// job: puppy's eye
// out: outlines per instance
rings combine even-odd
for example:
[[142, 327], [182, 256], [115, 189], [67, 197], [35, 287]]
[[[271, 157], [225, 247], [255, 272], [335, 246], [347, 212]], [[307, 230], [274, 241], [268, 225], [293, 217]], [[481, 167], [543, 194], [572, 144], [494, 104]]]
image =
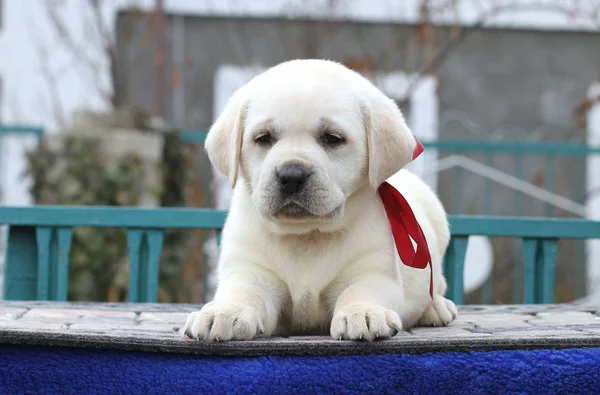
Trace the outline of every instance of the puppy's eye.
[[263, 146], [268, 146], [273, 144], [274, 140], [272, 136], [269, 132], [265, 132], [260, 134], [256, 136], [254, 140], [258, 145]]
[[345, 141], [343, 137], [338, 134], [330, 132], [325, 132], [327, 133], [324, 133], [321, 139], [322, 141], [325, 145], [333, 147], [338, 146], [344, 143]]

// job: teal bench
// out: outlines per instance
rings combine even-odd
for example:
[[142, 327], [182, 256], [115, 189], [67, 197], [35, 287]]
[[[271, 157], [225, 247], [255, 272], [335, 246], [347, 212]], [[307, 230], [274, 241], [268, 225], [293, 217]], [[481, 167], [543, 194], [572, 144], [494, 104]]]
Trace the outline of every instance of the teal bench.
[[[226, 217], [226, 212], [217, 210], [194, 208], [163, 208], [157, 209], [98, 207], [35, 206], [31, 207], [0, 207], [0, 225], [8, 225], [4, 296], [5, 300], [30, 300], [67, 301], [68, 267], [72, 233], [73, 227], [101, 227], [126, 228], [130, 270], [129, 279], [129, 302], [156, 302], [158, 291], [159, 258], [163, 242], [163, 230], [173, 228], [215, 229], [218, 238]], [[463, 282], [464, 260], [470, 235], [482, 235], [492, 237], [509, 237], [522, 239], [525, 265], [524, 304], [553, 303], [555, 266], [559, 239], [587, 239], [600, 238], [600, 221], [536, 218], [516, 218], [481, 216], [450, 216], [452, 239], [445, 258], [445, 274], [449, 283], [448, 297], [458, 304], [463, 304]]]

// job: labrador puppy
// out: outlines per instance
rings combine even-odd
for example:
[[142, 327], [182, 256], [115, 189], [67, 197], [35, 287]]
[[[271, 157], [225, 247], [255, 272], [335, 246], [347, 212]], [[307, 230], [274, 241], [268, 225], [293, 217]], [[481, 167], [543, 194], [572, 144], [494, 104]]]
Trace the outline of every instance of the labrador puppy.
[[[442, 271], [442, 260], [450, 238], [446, 214], [436, 195], [422, 180], [402, 168], [411, 160], [417, 143], [396, 104], [364, 77], [338, 63], [322, 60], [293, 60], [278, 65], [257, 76], [233, 95], [209, 132], [205, 146], [212, 164], [228, 177], [234, 188], [232, 202], [222, 236], [222, 247], [218, 267], [218, 287], [213, 301], [189, 315], [183, 332], [190, 338], [215, 341], [252, 339], [256, 336], [330, 334], [334, 339], [365, 340], [385, 339], [416, 325], [448, 325], [457, 315], [455, 304], [443, 297], [447, 286]], [[434, 294], [430, 295], [430, 269], [417, 269], [404, 265], [400, 260], [381, 199], [377, 193], [378, 186], [386, 180], [400, 192], [411, 206], [429, 246]]]

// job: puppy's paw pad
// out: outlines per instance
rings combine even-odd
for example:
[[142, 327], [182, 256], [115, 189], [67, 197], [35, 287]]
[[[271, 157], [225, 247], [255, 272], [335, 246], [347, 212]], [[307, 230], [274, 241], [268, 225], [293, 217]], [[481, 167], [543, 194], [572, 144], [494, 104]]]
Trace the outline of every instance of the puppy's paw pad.
[[336, 339], [343, 340], [363, 340], [370, 341], [390, 338], [396, 335], [402, 328], [402, 323], [397, 313], [374, 304], [362, 303], [356, 303], [345, 307], [335, 314], [332, 321], [331, 328], [331, 336]]
[[458, 315], [456, 307], [454, 303], [440, 295], [434, 295], [434, 299], [432, 303], [423, 314], [419, 322], [419, 326], [447, 326], [456, 319]]
[[201, 310], [190, 314], [187, 320], [183, 331], [186, 336], [193, 339], [215, 341], [240, 340], [249, 340], [259, 335], [264, 333], [264, 328], [259, 314], [251, 307], [241, 304], [208, 304]]

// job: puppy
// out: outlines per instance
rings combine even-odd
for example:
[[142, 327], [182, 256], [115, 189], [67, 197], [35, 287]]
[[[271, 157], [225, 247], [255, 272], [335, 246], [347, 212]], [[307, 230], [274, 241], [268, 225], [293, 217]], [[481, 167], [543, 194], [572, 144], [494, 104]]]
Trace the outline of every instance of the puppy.
[[[337, 63], [323, 60], [293, 60], [278, 65], [257, 76], [234, 94], [210, 130], [205, 145], [209, 157], [214, 166], [228, 177], [234, 188], [232, 202], [222, 236], [222, 248], [218, 268], [219, 283], [214, 300], [189, 316], [183, 330], [189, 338], [220, 341], [251, 339], [260, 335], [331, 335], [334, 339], [365, 340], [385, 339], [416, 325], [448, 325], [457, 315], [454, 304], [443, 297], [447, 287], [442, 271], [442, 260], [450, 238], [446, 214], [436, 195], [418, 177], [402, 169], [411, 159], [417, 143], [395, 103], [361, 75]], [[430, 295], [430, 268], [418, 269], [406, 266], [400, 261], [387, 216], [377, 189], [386, 180], [400, 191], [411, 207], [429, 246], [434, 294]]]

